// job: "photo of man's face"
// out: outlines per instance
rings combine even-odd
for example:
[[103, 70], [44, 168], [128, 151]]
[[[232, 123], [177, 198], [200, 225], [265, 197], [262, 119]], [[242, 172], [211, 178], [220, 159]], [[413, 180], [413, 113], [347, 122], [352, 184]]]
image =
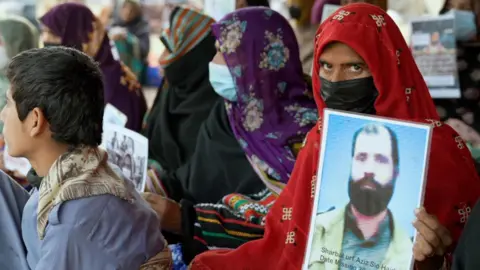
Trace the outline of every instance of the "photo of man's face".
[[362, 214], [368, 216], [372, 216], [384, 211], [387, 207], [393, 194], [394, 184], [397, 176], [396, 167], [397, 167], [394, 149], [396, 149], [396, 140], [392, 139], [393, 134], [385, 127], [381, 125], [369, 125], [361, 130], [357, 135], [354, 142], [352, 159], [351, 174], [349, 185], [349, 190], [350, 202], [355, 209]]

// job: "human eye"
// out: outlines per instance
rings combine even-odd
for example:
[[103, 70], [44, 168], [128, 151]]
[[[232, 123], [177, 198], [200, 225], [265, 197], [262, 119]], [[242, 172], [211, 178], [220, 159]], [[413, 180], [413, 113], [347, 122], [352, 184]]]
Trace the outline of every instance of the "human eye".
[[349, 71], [356, 73], [359, 73], [363, 71], [363, 67], [361, 65], [357, 64], [354, 64], [349, 67]]
[[327, 71], [331, 71], [333, 67], [332, 65], [326, 62], [322, 62], [324, 61], [320, 62], [321, 68], [322, 69], [326, 70]]
[[387, 157], [383, 155], [378, 154], [376, 155], [375, 156], [375, 160], [379, 163], [384, 164], [388, 164], [390, 163], [390, 159]]
[[366, 161], [367, 158], [367, 154], [365, 153], [358, 153], [355, 157], [356, 160], [362, 162]]

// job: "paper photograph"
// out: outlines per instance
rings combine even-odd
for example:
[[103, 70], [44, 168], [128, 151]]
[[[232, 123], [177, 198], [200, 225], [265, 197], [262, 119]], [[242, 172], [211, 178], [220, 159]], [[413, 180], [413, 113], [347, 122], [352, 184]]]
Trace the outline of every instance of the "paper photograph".
[[305, 261], [303, 265], [303, 270], [348, 270], [352, 269], [373, 270], [410, 270], [413, 262], [413, 243], [416, 232], [412, 224], [415, 218], [414, 210], [422, 205], [430, 145], [431, 131], [430, 125], [399, 121], [356, 114], [352, 114], [326, 109], [324, 115], [324, 123], [316, 189]]
[[103, 123], [106, 124], [108, 123], [123, 126], [125, 126], [128, 120], [126, 115], [119, 110], [111, 104], [107, 104], [105, 107], [104, 112]]
[[148, 139], [141, 135], [121, 126], [113, 124], [105, 124], [103, 134], [102, 147], [107, 150], [110, 162], [118, 166], [122, 171], [124, 176], [132, 181], [139, 192], [144, 192], [147, 174], [148, 152]]
[[454, 20], [453, 16], [446, 16], [416, 18], [411, 23], [412, 34], [411, 39], [412, 51], [415, 61], [421, 72], [433, 98], [460, 98], [461, 95], [458, 74], [457, 63], [456, 39], [454, 33]]

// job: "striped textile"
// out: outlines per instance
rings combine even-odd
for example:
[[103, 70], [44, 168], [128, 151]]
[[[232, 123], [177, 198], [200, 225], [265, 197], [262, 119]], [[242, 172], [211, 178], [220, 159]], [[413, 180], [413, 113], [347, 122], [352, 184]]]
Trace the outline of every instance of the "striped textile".
[[166, 49], [169, 53], [163, 55], [159, 62], [162, 67], [166, 67], [186, 54], [212, 32], [210, 27], [215, 21], [210, 17], [192, 9], [178, 6], [174, 9], [170, 17], [170, 27], [164, 30], [161, 37], [161, 41], [165, 45]]
[[231, 194], [224, 197], [220, 203], [216, 204], [199, 204], [195, 205], [197, 220], [195, 224], [195, 231], [194, 239], [204, 245], [209, 249], [222, 248], [235, 248], [249, 241], [255, 240], [263, 237], [265, 218], [269, 210], [279, 195], [272, 193], [268, 188], [256, 194], [247, 196], [240, 194]]

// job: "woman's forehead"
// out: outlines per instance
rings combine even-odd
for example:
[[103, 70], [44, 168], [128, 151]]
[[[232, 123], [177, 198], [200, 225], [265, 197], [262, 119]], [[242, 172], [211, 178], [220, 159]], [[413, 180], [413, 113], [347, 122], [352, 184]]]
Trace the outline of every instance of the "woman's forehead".
[[342, 64], [360, 64], [365, 63], [361, 56], [357, 53], [349, 46], [343, 43], [338, 42], [334, 42], [329, 44], [325, 46], [319, 57], [319, 61], [323, 61], [331, 64], [335, 63]]

